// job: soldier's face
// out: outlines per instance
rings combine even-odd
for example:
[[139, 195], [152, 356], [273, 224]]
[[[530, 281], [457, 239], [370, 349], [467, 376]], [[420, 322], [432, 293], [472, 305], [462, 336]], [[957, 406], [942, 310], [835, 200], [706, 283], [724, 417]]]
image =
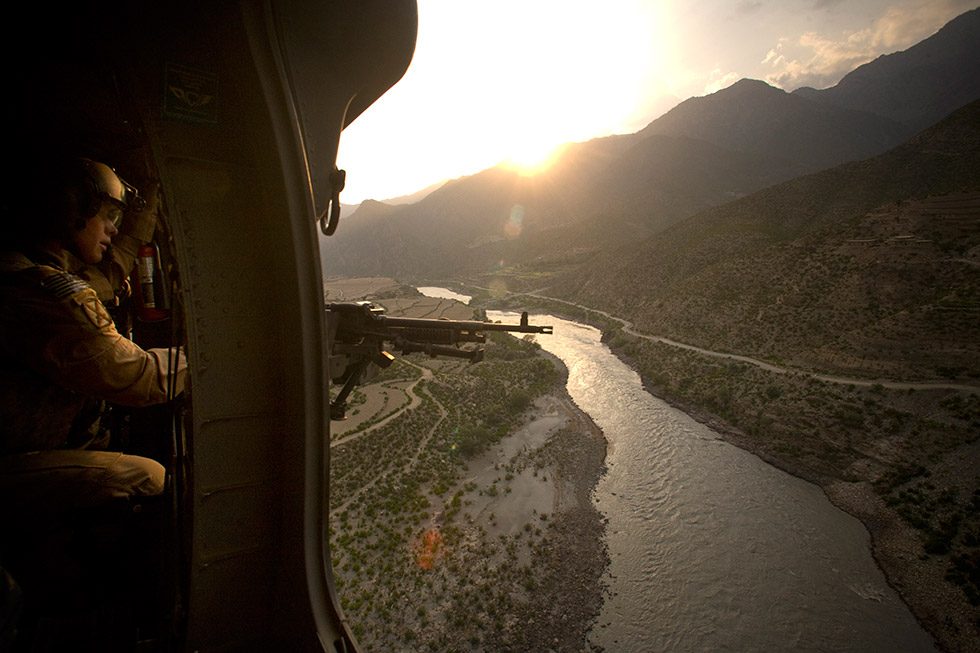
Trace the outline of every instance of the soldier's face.
[[74, 232], [73, 236], [74, 254], [85, 263], [90, 264], [99, 263], [111, 244], [111, 240], [118, 232], [117, 225], [121, 216], [121, 210], [109, 202], [103, 202], [99, 212], [94, 216], [88, 219], [83, 230]]

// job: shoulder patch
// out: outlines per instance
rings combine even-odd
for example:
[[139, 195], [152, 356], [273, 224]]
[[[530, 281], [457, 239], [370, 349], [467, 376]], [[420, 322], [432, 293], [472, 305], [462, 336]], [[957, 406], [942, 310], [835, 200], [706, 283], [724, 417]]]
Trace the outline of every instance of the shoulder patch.
[[74, 296], [73, 300], [82, 310], [91, 324], [101, 331], [104, 331], [114, 325], [113, 320], [99, 299], [94, 291], [80, 295]]
[[46, 274], [41, 280], [41, 286], [46, 290], [54, 295], [58, 299], [65, 299], [81, 291], [90, 287], [84, 280], [77, 276], [61, 271], [56, 271]]

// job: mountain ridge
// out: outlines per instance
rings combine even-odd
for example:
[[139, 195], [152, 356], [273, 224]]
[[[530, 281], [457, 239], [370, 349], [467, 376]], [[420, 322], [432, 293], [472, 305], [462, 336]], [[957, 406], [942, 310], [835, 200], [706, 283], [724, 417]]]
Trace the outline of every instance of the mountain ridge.
[[[484, 271], [519, 269], [545, 260], [555, 273], [582, 264], [601, 249], [641, 240], [701, 210], [736, 199], [770, 185], [848, 161], [863, 160], [891, 149], [916, 133], [910, 127], [886, 116], [835, 104], [832, 90], [788, 93], [757, 80], [744, 79], [712, 95], [688, 99], [635, 134], [607, 137], [570, 145], [549, 171], [530, 179], [495, 168], [447, 182], [415, 203], [384, 209], [369, 205], [346, 220], [334, 236], [322, 242], [324, 269], [335, 275], [379, 274], [441, 278]], [[977, 84], [971, 76], [976, 54], [963, 63], [962, 43], [970, 33], [980, 39], [976, 10], [959, 17], [920, 44], [861, 66], [840, 83], [860, 89], [854, 80], [892, 77], [895, 70], [915, 70], [923, 56], [932, 67], [946, 40], [953, 40], [945, 65], [969, 89]], [[942, 104], [943, 90], [931, 83], [912, 93], [914, 112], [927, 112]], [[385, 224], [361, 218], [384, 212]]]
[[688, 136], [739, 151], [748, 151], [795, 162], [813, 170], [877, 154], [907, 138], [912, 131], [893, 121], [864, 112], [810, 100], [802, 96], [788, 93], [759, 80], [743, 79], [709, 96], [690, 98], [656, 120], [638, 133], [642, 136], [665, 133]]
[[[830, 89], [818, 90], [806, 87], [797, 90], [793, 93], [818, 101], [880, 115], [906, 125], [915, 132], [923, 129], [980, 96], [980, 58], [977, 54], [977, 35], [980, 31], [980, 7], [953, 18], [936, 33], [904, 51], [883, 55], [873, 61], [858, 67]], [[949, 60], [960, 62], [956, 70], [950, 70]]]

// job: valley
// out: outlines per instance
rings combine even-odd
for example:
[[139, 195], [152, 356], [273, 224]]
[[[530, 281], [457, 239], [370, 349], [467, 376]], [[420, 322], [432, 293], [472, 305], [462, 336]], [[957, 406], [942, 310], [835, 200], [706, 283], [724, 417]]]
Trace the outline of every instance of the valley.
[[[980, 9], [973, 9], [916, 46], [861, 66], [831, 88], [784, 92], [757, 80], [742, 80], [714, 94], [689, 99], [638, 132], [572, 144], [550, 170], [530, 179], [496, 168], [449, 182], [410, 205], [365, 203], [323, 248], [324, 269], [339, 277], [388, 279], [377, 297], [401, 309], [418, 309], [409, 286], [443, 286], [472, 296], [476, 308], [536, 310], [597, 327], [609, 349], [638, 372], [646, 389], [717, 431], [727, 441], [820, 488], [835, 505], [859, 519], [870, 534], [874, 557], [891, 584], [944, 651], [959, 653], [980, 649], [980, 301], [980, 59], [973, 44], [980, 38]], [[373, 399], [393, 410], [414, 400], [406, 390], [439, 371], [418, 371]]]
[[648, 390], [713, 428], [729, 442], [786, 471], [817, 484], [838, 507], [860, 519], [871, 535], [874, 555], [889, 580], [945, 651], [971, 651], [979, 642], [976, 626], [980, 617], [980, 474], [976, 473], [980, 452], [980, 384], [909, 383], [884, 379], [829, 379], [814, 370], [792, 370], [738, 359], [728, 354], [678, 345], [646, 333], [608, 313], [534, 294], [517, 295], [509, 303], [562, 315], [598, 326], [611, 349], [639, 372]]

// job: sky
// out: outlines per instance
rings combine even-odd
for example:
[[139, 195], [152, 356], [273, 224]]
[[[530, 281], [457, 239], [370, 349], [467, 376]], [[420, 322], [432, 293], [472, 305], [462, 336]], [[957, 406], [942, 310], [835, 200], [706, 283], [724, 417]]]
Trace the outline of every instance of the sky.
[[414, 57], [404, 77], [342, 132], [337, 165], [348, 172], [342, 203], [355, 204], [367, 199], [385, 200], [412, 194], [431, 185], [504, 164], [531, 175], [546, 166], [561, 145], [603, 136], [636, 132], [684, 99], [711, 94], [745, 77], [762, 80], [789, 92], [804, 85], [826, 89], [856, 67], [881, 55], [904, 50], [938, 31], [949, 20], [980, 5], [978, 0], [535, 0], [418, 0], [419, 29]]

